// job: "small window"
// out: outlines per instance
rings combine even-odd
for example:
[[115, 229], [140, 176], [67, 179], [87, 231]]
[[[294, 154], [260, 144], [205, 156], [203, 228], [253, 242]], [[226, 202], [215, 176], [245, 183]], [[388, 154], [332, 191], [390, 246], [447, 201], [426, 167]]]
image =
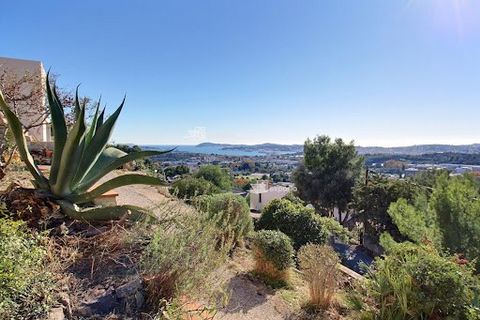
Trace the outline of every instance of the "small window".
[[262, 203], [262, 195], [263, 194], [259, 193], [259, 203]]

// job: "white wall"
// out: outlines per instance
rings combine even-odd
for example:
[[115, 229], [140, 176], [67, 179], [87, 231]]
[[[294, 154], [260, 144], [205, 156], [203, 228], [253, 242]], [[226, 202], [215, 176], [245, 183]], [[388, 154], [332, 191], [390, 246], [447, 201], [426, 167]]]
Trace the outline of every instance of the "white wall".
[[[253, 185], [251, 190], [249, 194], [250, 194], [250, 210], [260, 211], [271, 201], [275, 199], [280, 199], [286, 196], [290, 192], [289, 188], [281, 186], [277, 186], [269, 187], [267, 186], [263, 188], [261, 186], [257, 186]], [[260, 200], [261, 197], [261, 202]]]
[[[35, 108], [33, 112], [31, 108], [19, 102], [17, 108], [22, 109], [19, 113], [20, 120], [24, 125], [28, 126], [33, 123], [37, 123], [41, 113], [37, 111], [46, 108], [46, 98], [44, 89], [46, 77], [45, 71], [41, 62], [36, 61], [6, 58], [0, 57], [0, 74], [4, 74], [5, 70], [7, 73], [7, 78], [12, 81], [19, 80], [27, 74], [33, 79], [33, 82], [22, 86], [21, 90], [23, 94], [27, 94], [31, 91], [34, 90], [39, 93], [29, 102], [39, 106], [39, 108]], [[27, 132], [33, 141], [44, 142], [52, 141], [50, 126], [47, 120], [47, 122], [37, 127], [31, 129]]]

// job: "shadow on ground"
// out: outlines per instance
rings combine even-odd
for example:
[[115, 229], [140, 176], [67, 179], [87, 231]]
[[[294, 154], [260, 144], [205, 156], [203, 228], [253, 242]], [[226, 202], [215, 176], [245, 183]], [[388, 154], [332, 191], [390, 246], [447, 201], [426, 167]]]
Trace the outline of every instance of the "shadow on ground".
[[364, 275], [366, 272], [366, 266], [369, 266], [373, 263], [374, 259], [369, 253], [366, 249], [361, 246], [355, 245], [349, 245], [337, 242], [333, 244], [335, 251], [340, 254], [342, 260], [342, 264], [353, 270], [358, 273]]
[[245, 313], [254, 308], [267, 302], [268, 289], [263, 284], [256, 281], [247, 273], [240, 273], [230, 279], [228, 286], [228, 290], [230, 297], [228, 304], [222, 311], [227, 314], [240, 313]]

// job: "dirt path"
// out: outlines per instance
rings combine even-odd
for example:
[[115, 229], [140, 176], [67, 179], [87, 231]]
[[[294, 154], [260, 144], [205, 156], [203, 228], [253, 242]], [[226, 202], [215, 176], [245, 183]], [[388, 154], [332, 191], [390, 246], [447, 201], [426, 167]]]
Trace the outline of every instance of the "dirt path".
[[251, 254], [248, 250], [240, 250], [235, 253], [233, 259], [228, 267], [228, 271], [222, 276], [227, 286], [226, 290], [229, 297], [227, 305], [218, 311], [215, 318], [217, 320], [276, 320], [287, 319], [291, 313], [292, 309], [281, 296], [281, 290], [275, 291], [267, 287], [264, 283], [252, 276], [249, 272], [253, 267], [253, 262]]
[[[120, 188], [114, 189], [119, 195], [117, 198], [117, 203], [120, 205], [127, 204], [139, 206], [143, 206], [146, 208], [152, 208], [159, 202], [165, 201], [167, 199], [164, 195], [160, 193], [158, 188], [154, 186], [142, 185], [129, 185]], [[113, 178], [128, 173], [118, 170], [109, 173], [98, 182], [97, 185], [105, 181], [109, 180]]]
[[219, 311], [215, 319], [228, 320], [255, 320], [259, 319], [272, 320], [276, 320], [285, 319], [290, 313], [288, 308], [282, 299], [266, 288], [263, 284], [254, 282], [247, 274], [237, 274], [231, 278], [228, 284], [228, 289], [230, 292], [230, 297], [228, 305]]
[[[138, 185], [130, 185], [114, 189], [118, 193], [117, 204], [121, 205], [126, 204], [138, 206], [150, 210], [160, 216], [170, 215], [182, 212], [186, 210], [191, 210], [190, 207], [182, 202], [165, 195], [165, 187], [160, 186]], [[119, 175], [125, 174], [125, 172], [119, 170], [110, 173], [102, 179], [99, 183], [113, 178]]]

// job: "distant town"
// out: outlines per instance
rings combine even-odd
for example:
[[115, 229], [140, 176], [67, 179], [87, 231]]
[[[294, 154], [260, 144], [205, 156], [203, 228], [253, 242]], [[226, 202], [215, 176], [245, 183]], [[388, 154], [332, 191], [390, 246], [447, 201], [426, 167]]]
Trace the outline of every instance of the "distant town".
[[[239, 145], [205, 143], [195, 146], [181, 146], [172, 152], [153, 159], [161, 161], [164, 168], [179, 166], [187, 166], [191, 171], [195, 171], [200, 165], [209, 164], [219, 165], [230, 170], [234, 176], [249, 176], [256, 179], [264, 178], [270, 180], [274, 183], [285, 183], [291, 182], [291, 175], [300, 163], [303, 157], [303, 145], [295, 145], [266, 144], [256, 145]], [[404, 178], [414, 176], [421, 172], [431, 170], [446, 170], [452, 175], [459, 175], [467, 173], [480, 176], [480, 144], [458, 146], [448, 145], [420, 145], [405, 147], [384, 148], [380, 147], [357, 147], [357, 152], [364, 156], [366, 169], [393, 178]], [[167, 149], [173, 146], [141, 146], [147, 149]]]

